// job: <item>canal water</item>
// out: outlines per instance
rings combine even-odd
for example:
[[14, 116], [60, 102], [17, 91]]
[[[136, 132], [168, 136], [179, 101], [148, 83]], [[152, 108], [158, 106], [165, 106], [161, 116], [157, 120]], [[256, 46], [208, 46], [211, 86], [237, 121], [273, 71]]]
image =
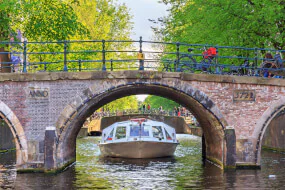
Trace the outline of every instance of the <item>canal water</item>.
[[149, 159], [132, 159], [104, 158], [100, 156], [100, 151], [97, 145], [99, 137], [88, 137], [77, 140], [77, 162], [68, 168], [63, 172], [55, 175], [39, 173], [17, 174], [14, 166], [15, 158], [15, 152], [0, 154], [0, 189], [19, 189], [28, 190], [37, 189], [41, 190], [48, 189], [111, 189], [129, 189], [133, 190], [138, 189], [227, 189], [285, 189], [285, 154], [280, 154], [272, 152], [262, 151], [262, 169], [258, 170], [242, 170], [228, 171], [224, 172], [219, 168], [207, 161], [204, 165], [201, 159], [201, 139], [197, 137], [189, 135], [177, 135], [180, 142], [173, 158]]

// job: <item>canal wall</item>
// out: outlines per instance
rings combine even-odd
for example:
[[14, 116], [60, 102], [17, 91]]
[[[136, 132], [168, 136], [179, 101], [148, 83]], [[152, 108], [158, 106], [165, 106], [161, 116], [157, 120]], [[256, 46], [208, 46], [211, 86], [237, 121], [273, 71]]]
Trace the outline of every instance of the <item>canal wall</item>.
[[88, 128], [89, 127], [85, 126], [81, 128], [77, 136], [77, 138], [82, 138], [88, 136]]
[[285, 152], [285, 132], [284, 128], [285, 118], [285, 113], [284, 113], [277, 116], [273, 119], [269, 125], [269, 126], [265, 132], [262, 144], [262, 148], [264, 149], [268, 149], [277, 151], [281, 152]]
[[1, 123], [0, 121], [0, 152], [12, 149], [15, 149], [15, 144], [13, 135], [10, 129], [6, 123], [2, 121]]
[[197, 136], [202, 137], [203, 133], [203, 131], [201, 127], [198, 127], [190, 125], [189, 127], [190, 129], [190, 134], [193, 135]]

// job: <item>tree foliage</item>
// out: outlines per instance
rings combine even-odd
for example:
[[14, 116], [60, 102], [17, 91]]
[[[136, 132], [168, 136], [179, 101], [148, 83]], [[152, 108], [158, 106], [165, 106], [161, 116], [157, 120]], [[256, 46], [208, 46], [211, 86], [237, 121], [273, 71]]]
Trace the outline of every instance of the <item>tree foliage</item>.
[[11, 29], [12, 22], [11, 13], [16, 11], [17, 10], [15, 5], [17, 5], [17, 0], [0, 0], [0, 41], [6, 40], [7, 41], [9, 35], [14, 33], [16, 32]]
[[111, 112], [114, 112], [118, 110], [135, 109], [135, 110], [138, 109], [138, 101], [136, 96], [126, 96], [128, 97], [124, 97], [111, 102], [103, 106], [105, 111], [108, 110]]
[[[86, 38], [82, 38], [82, 36], [75, 36], [74, 39], [84, 39], [115, 40], [117, 41], [122, 40], [126, 40], [130, 41], [130, 33], [134, 24], [130, 21], [132, 17], [129, 13], [129, 9], [124, 5], [117, 4], [115, 0], [96, 0], [90, 1], [82, 0], [78, 0], [77, 4], [73, 4], [73, 8], [79, 20], [90, 32], [89, 36]], [[69, 48], [73, 51], [102, 50], [102, 45], [101, 41], [96, 43], [92, 43], [76, 44]], [[82, 59], [83, 60], [98, 60], [102, 59], [102, 52], [96, 53], [87, 53], [73, 54], [70, 58], [74, 60]], [[131, 43], [105, 42], [105, 50], [117, 50], [119, 51], [127, 49], [132, 49]], [[123, 52], [119, 53], [115, 52], [107, 52], [106, 55], [106, 60], [116, 59], [114, 60], [122, 59], [126, 59], [133, 56]], [[101, 65], [95, 62], [96, 63], [86, 63], [84, 68], [101, 68]], [[112, 67], [119, 68], [118, 64], [114, 63]], [[107, 61], [107, 68], [110, 68], [110, 62]], [[121, 66], [125, 64], [120, 63], [120, 67]]]
[[[129, 9], [123, 4], [118, 4], [116, 0], [44, 0], [0, 0], [0, 13], [1, 17], [0, 28], [1, 30], [0, 41], [9, 41], [10, 37], [16, 35], [16, 31], [20, 30], [28, 41], [54, 41], [83, 40], [130, 40], [130, 34], [133, 23], [130, 21], [132, 17], [129, 13]], [[38, 70], [63, 70], [63, 55], [64, 43], [58, 44], [54, 43], [44, 44], [36, 44], [28, 44], [28, 52], [35, 52], [29, 55], [28, 62], [32, 65], [39, 63]], [[89, 51], [102, 50], [102, 42], [92, 43], [73, 43], [68, 45], [67, 52], [78, 52], [76, 53], [69, 53], [67, 59], [71, 60], [68, 64], [68, 69], [77, 69], [79, 64], [75, 60], [87, 60], [82, 65], [81, 69], [98, 69], [102, 68], [102, 63], [98, 60], [102, 60], [102, 52], [91, 52]], [[113, 42], [105, 42], [105, 50], [121, 50], [127, 47], [132, 50], [131, 43], [127, 43], [121, 44]], [[125, 53], [120, 53], [110, 52], [106, 54], [106, 60], [125, 58], [133, 56]], [[37, 52], [53, 52], [53, 54], [40, 54]], [[44, 65], [45, 62], [54, 62], [54, 64]], [[107, 67], [110, 67], [110, 62], [107, 61]], [[20, 46], [18, 51], [22, 51]], [[118, 67], [114, 63], [114, 67]]]
[[170, 5], [169, 16], [158, 21], [165, 27], [160, 28], [156, 27], [154, 29], [161, 38], [166, 41], [175, 41], [186, 42], [194, 44], [206, 44], [240, 46], [266, 48], [285, 49], [285, 0], [198, 0], [162, 0], [163, 3]]
[[175, 108], [173, 107], [178, 107], [179, 105], [179, 104], [169, 99], [162, 97], [153, 95], [149, 95], [144, 101], [143, 104], [147, 105], [150, 104], [151, 108], [158, 109], [161, 105], [163, 109], [164, 110], [171, 111]]

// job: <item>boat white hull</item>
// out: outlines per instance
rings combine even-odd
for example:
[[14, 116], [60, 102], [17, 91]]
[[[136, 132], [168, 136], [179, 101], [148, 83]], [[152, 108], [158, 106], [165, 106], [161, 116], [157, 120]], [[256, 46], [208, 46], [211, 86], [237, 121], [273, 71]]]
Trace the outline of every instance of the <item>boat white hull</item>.
[[113, 157], [132, 158], [151, 158], [166, 157], [173, 156], [177, 145], [179, 143], [160, 142], [138, 141], [133, 141], [131, 142], [123, 142], [113, 143], [99, 144], [100, 150], [102, 155], [108, 157]]

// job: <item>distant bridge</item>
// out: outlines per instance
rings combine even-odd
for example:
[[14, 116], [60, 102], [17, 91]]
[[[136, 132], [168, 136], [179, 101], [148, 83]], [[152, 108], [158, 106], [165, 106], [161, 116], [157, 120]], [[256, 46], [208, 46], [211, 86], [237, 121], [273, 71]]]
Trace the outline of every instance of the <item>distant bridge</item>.
[[160, 121], [165, 123], [175, 128], [177, 134], [191, 134], [191, 130], [189, 126], [187, 124], [184, 119], [184, 117], [170, 116], [165, 115], [161, 114], [154, 114], [150, 113], [140, 114], [141, 113], [132, 114], [128, 113], [130, 114], [126, 114], [119, 116], [107, 116], [96, 118], [90, 122], [90, 126], [88, 126], [88, 132], [102, 132], [102, 130], [111, 125], [114, 123], [124, 121], [135, 118], [145, 118], [157, 121]]

